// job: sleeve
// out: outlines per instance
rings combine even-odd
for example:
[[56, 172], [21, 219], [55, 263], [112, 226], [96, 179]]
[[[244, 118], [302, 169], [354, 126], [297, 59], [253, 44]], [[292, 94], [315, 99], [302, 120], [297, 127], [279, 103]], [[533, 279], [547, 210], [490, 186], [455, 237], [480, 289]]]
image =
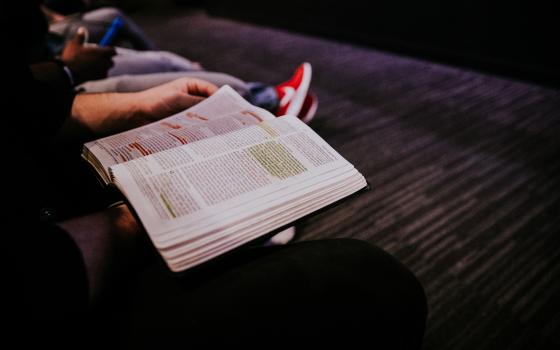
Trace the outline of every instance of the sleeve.
[[[80, 313], [88, 306], [88, 287], [86, 269], [79, 249], [67, 233], [52, 223], [39, 221], [38, 211], [42, 206], [41, 188], [51, 186], [46, 180], [47, 174], [40, 164], [42, 159], [48, 159], [50, 155], [45, 150], [70, 112], [74, 97], [72, 89], [54, 89], [46, 87], [34, 79], [27, 64], [25, 47], [26, 39], [40, 38], [41, 32], [26, 28], [30, 35], [14, 29], [10, 24], [23, 19], [17, 16], [26, 12], [7, 12], [6, 2], [30, 9], [35, 2], [19, 1], [1, 2], [0, 27], [4, 33], [9, 33], [4, 47], [6, 51], [4, 66], [6, 73], [3, 78], [2, 104], [3, 108], [2, 125], [3, 164], [8, 168], [6, 183], [13, 190], [4, 192], [4, 200], [8, 205], [5, 225], [8, 255], [11, 263], [15, 263], [15, 277], [6, 282], [7, 288], [23, 286], [23, 293], [19, 292], [14, 299], [19, 314], [27, 322], [33, 319], [71, 319], [73, 314]], [[19, 297], [24, 298], [20, 305]]]
[[[7, 33], [6, 40], [4, 44], [5, 51], [11, 53], [5, 56], [4, 66], [7, 70], [4, 82], [7, 88], [3, 92], [3, 99], [11, 106], [10, 110], [16, 112], [3, 120], [7, 127], [12, 128], [17, 136], [18, 131], [24, 127], [29, 138], [41, 144], [49, 142], [69, 115], [75, 94], [74, 90], [69, 86], [54, 88], [38, 81], [34, 78], [28, 65], [31, 48], [35, 42], [44, 42], [47, 31], [46, 23], [38, 7], [40, 1], [36, 0], [29, 1], [9, 1], [1, 3], [0, 22], [0, 29]], [[14, 30], [14, 28], [21, 28], [21, 30]]]
[[21, 61], [14, 63], [11, 69], [19, 78], [6, 93], [7, 100], [11, 106], [10, 110], [15, 112], [6, 115], [4, 122], [6, 139], [10, 138], [9, 144], [10, 150], [5, 159], [12, 169], [17, 169], [17, 176], [12, 176], [10, 186], [18, 190], [6, 195], [6, 200], [11, 203], [10, 218], [17, 243], [16, 247], [25, 247], [25, 253], [16, 254], [15, 259], [19, 277], [24, 288], [22, 308], [30, 320], [71, 320], [86, 310], [88, 303], [88, 286], [86, 269], [80, 251], [72, 239], [64, 230], [47, 221], [43, 222], [39, 220], [38, 210], [44, 206], [42, 193], [53, 184], [48, 182], [49, 176], [42, 164], [52, 156], [47, 150], [49, 144], [69, 114], [74, 96], [73, 92], [46, 88], [34, 80], [25, 63]]
[[55, 88], [34, 79], [29, 69], [25, 73], [26, 84], [25, 85], [28, 93], [33, 103], [30, 108], [28, 115], [35, 133], [41, 138], [43, 142], [47, 142], [54, 136], [71, 112], [72, 105], [75, 95], [74, 89], [68, 88]]

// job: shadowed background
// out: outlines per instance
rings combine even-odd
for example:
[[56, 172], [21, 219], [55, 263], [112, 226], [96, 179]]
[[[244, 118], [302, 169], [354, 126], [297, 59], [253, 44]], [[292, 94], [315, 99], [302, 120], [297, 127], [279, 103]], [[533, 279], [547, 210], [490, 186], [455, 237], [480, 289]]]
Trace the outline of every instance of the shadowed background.
[[209, 70], [226, 72], [246, 80], [275, 84], [287, 79], [300, 62], [309, 61], [313, 67], [312, 89], [319, 97], [319, 111], [310, 126], [363, 173], [372, 187], [371, 191], [308, 220], [298, 227], [298, 241], [336, 237], [352, 237], [366, 240], [394, 254], [416, 274], [425, 287], [430, 309], [424, 349], [551, 349], [560, 345], [560, 176], [560, 93], [557, 89], [359, 46], [211, 16], [202, 11], [178, 8], [171, 11], [137, 11], [133, 16], [160, 48], [173, 51], [200, 62]]

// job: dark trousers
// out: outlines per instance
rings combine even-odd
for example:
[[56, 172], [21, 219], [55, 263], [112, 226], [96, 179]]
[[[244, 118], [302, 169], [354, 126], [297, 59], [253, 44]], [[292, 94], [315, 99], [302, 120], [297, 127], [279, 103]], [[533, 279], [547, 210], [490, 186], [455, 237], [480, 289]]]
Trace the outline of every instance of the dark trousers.
[[[294, 345], [296, 341], [325, 345], [339, 344], [346, 346], [354, 343], [376, 349], [413, 349], [421, 347], [427, 312], [426, 300], [423, 289], [413, 274], [389, 254], [365, 242], [347, 239], [338, 239], [295, 243], [284, 246], [245, 248], [180, 276], [173, 275], [159, 259], [121, 283], [105, 302], [93, 306], [93, 311], [82, 317], [78, 314], [62, 327], [58, 324], [41, 323], [39, 328], [45, 330], [57, 343], [60, 336], [69, 342], [79, 341], [81, 349], [90, 344], [94, 348], [116, 342], [128, 347], [146, 348], [150, 345], [160, 349], [163, 345], [184, 344], [186, 349], [191, 345], [250, 344], [266, 348], [281, 345]], [[84, 176], [74, 176], [64, 183], [65, 188], [81, 187], [70, 208], [62, 207], [60, 219], [104, 208], [111, 200], [99, 195], [99, 186], [91, 181], [91, 195], [84, 195], [84, 178], [91, 178], [91, 170], [83, 162], [64, 165], [84, 172]]]
[[301, 344], [357, 346], [375, 349], [420, 349], [427, 313], [426, 299], [422, 287], [412, 273], [387, 253], [365, 242], [346, 239], [294, 243], [284, 246], [251, 248], [242, 250], [213, 263], [179, 277], [171, 274], [163, 264], [156, 263], [145, 270], [132, 281], [128, 281], [115, 299], [97, 311], [92, 327], [95, 337], [87, 337], [105, 343], [106, 339], [100, 335], [110, 335], [110, 341], [132, 348], [172, 346], [180, 343], [182, 348], [198, 348], [202, 346], [239, 344], [266, 348]]

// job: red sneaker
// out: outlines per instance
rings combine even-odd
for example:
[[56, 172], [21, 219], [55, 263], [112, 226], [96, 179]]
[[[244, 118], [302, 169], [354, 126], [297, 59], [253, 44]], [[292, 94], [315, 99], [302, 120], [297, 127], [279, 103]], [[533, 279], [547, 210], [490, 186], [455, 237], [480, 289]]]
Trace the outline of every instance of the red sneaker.
[[317, 96], [313, 93], [309, 92], [306, 96], [299, 114], [297, 115], [299, 119], [301, 119], [304, 123], [308, 124], [313, 118], [317, 110], [318, 104], [318, 100]]
[[310, 64], [306, 62], [299, 66], [292, 77], [287, 81], [278, 85], [275, 87], [279, 100], [279, 106], [276, 115], [279, 116], [287, 114], [295, 115], [299, 115], [307, 95], [311, 80], [312, 69]]

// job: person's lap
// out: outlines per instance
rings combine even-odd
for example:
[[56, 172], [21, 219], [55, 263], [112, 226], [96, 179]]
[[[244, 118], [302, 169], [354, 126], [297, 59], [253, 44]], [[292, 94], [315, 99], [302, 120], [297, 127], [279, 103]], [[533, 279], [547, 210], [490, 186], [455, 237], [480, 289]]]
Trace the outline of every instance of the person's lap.
[[161, 264], [155, 264], [138, 275], [109, 306], [97, 315], [103, 319], [112, 319], [119, 326], [113, 335], [119, 337], [121, 342], [140, 346], [170, 344], [185, 341], [189, 344], [248, 344], [257, 345], [260, 340], [267, 339], [275, 344], [297, 341], [311, 341], [321, 344], [342, 342], [359, 344], [364, 341], [387, 348], [411, 349], [420, 347], [426, 316], [426, 300], [421, 286], [412, 273], [387, 253], [363, 241], [340, 239], [303, 242], [277, 247], [264, 247], [245, 249], [179, 277], [173, 275]]

